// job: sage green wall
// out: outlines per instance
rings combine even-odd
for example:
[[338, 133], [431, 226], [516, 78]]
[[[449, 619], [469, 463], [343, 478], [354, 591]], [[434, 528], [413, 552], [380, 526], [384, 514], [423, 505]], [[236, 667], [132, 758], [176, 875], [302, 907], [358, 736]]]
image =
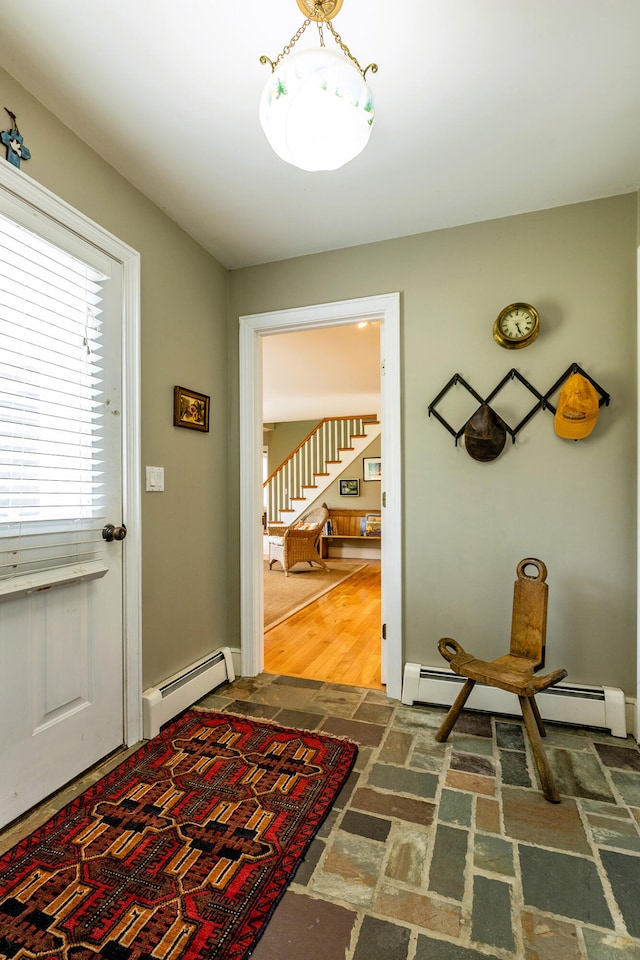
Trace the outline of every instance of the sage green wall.
[[[0, 68], [1, 99], [19, 118], [20, 128], [33, 158], [20, 169], [141, 252], [142, 464], [165, 467], [165, 493], [142, 493], [143, 680], [145, 686], [160, 680], [227, 641], [227, 429], [226, 332], [228, 272], [130, 184]], [[211, 430], [207, 435], [172, 426], [173, 386], [177, 384], [211, 395]]]
[[[511, 585], [519, 558], [537, 555], [548, 564], [550, 588], [548, 666], [567, 665], [572, 681], [613, 684], [635, 693], [636, 459], [636, 279], [637, 199], [635, 194], [238, 270], [229, 275], [219, 264], [0, 69], [2, 100], [16, 113], [32, 157], [23, 170], [142, 253], [142, 462], [165, 467], [166, 493], [143, 495], [143, 683], [154, 683], [222, 642], [236, 646], [239, 636], [238, 315], [400, 290], [402, 326], [405, 659], [437, 664], [436, 639], [450, 634], [486, 658], [503, 652], [510, 625]], [[613, 395], [589, 440], [574, 443], [554, 437], [551, 414], [540, 412], [494, 464], [476, 464], [425, 411], [428, 403], [456, 370], [485, 395], [512, 365], [544, 392], [574, 359]], [[524, 351], [508, 353], [492, 342], [491, 325], [500, 307], [519, 298], [537, 305], [544, 325], [538, 341]], [[211, 395], [211, 431], [207, 436], [171, 426], [172, 387], [177, 382]]]
[[280, 465], [317, 426], [319, 420], [306, 420], [304, 421], [293, 421], [277, 422], [272, 425], [273, 429], [264, 435], [268, 450], [268, 464], [269, 474], [276, 470]]
[[[381, 508], [381, 495], [382, 483], [375, 481], [363, 481], [363, 457], [377, 457], [381, 455], [381, 439], [379, 435], [367, 447], [363, 452], [327, 489], [323, 494], [321, 499], [325, 502], [329, 508], [366, 510], [373, 512], [379, 512]], [[360, 479], [359, 493], [359, 497], [350, 497], [340, 496], [339, 479]]]
[[[548, 667], [566, 666], [573, 682], [611, 684], [635, 695], [636, 515], [636, 199], [633, 194], [238, 270], [231, 272], [229, 368], [237, 371], [237, 332], [239, 315], [401, 291], [404, 530], [404, 643], [406, 660], [443, 665], [435, 647], [440, 636], [453, 636], [483, 658], [505, 653], [510, 629], [512, 588], [517, 562], [528, 555], [541, 558], [549, 568]], [[456, 371], [485, 397], [512, 366], [544, 393], [574, 360], [612, 394], [590, 438], [576, 443], [556, 437], [550, 412], [539, 412], [496, 462], [475, 462], [427, 412], [427, 406]], [[542, 333], [526, 350], [505, 351], [492, 340], [492, 324], [500, 308], [517, 299], [533, 303], [541, 313]], [[237, 517], [237, 412], [234, 408], [230, 434], [233, 443], [230, 512]], [[522, 406], [520, 393], [507, 391], [501, 410], [514, 414]], [[233, 583], [232, 633], [237, 633], [237, 572]], [[236, 554], [229, 561], [237, 571]]]

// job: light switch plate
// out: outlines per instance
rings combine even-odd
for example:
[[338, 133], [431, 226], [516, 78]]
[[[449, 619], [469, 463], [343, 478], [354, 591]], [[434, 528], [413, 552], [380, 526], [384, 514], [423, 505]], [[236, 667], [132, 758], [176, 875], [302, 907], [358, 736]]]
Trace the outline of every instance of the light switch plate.
[[151, 492], [160, 492], [164, 491], [164, 467], [146, 466], [146, 491]]

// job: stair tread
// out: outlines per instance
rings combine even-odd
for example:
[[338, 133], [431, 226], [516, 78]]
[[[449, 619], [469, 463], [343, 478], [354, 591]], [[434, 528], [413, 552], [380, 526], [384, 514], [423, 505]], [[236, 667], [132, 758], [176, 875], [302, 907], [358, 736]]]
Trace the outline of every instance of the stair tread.
[[[301, 492], [301, 496], [283, 496], [272, 488], [272, 496], [276, 496], [276, 501], [288, 500], [291, 506], [275, 511], [287, 515], [300, 513], [303, 504], [319, 494], [310, 492], [324, 489], [332, 476], [337, 472], [332, 469], [351, 461], [357, 450], [362, 449], [361, 440], [371, 440], [367, 429], [371, 426], [377, 426], [381, 423], [376, 414], [347, 417], [337, 417], [336, 421], [343, 421], [333, 433], [333, 443], [329, 442], [330, 436], [314, 430], [304, 443], [318, 440], [317, 448], [311, 447], [314, 451], [310, 459], [324, 464], [325, 469], [317, 472], [309, 469], [309, 463], [301, 462], [300, 473], [306, 473], [314, 482], [297, 485]], [[331, 445], [336, 452], [336, 458], [324, 460], [322, 456]], [[335, 441], [341, 436], [347, 441], [345, 446], [334, 446]]]

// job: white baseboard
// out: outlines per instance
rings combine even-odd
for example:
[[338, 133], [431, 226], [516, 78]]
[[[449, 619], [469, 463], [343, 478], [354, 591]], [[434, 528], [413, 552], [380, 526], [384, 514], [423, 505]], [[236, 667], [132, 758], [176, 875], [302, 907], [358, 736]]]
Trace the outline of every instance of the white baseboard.
[[[561, 682], [535, 696], [543, 720], [606, 729], [614, 736], [625, 738], [627, 734], [627, 708], [623, 692], [619, 688], [591, 686]], [[423, 666], [416, 663], [406, 662], [404, 670], [402, 700], [404, 704], [422, 703], [434, 705], [451, 706], [466, 679], [445, 668]], [[473, 689], [466, 706], [480, 711], [517, 716], [521, 716], [519, 704], [516, 696], [500, 689], [478, 684]]]
[[240, 647], [237, 648], [229, 648], [231, 654], [234, 671], [236, 677], [242, 677], [242, 653]]
[[142, 695], [143, 735], [146, 740], [157, 735], [162, 725], [177, 715], [213, 689], [226, 681], [232, 682], [235, 677], [232, 655], [228, 647], [222, 647], [188, 666], [184, 669], [156, 686], [147, 688]]

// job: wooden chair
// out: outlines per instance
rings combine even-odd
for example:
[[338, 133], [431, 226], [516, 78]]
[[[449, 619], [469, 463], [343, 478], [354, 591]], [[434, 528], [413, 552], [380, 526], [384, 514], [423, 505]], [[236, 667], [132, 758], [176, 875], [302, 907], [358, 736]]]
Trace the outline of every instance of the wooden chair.
[[311, 566], [316, 563], [326, 571], [330, 570], [321, 557], [318, 549], [322, 529], [329, 516], [327, 505], [323, 503], [320, 507], [312, 509], [286, 528], [270, 526], [268, 539], [269, 551], [269, 570], [276, 561], [280, 561], [287, 577], [294, 564], [305, 561]]
[[[514, 592], [510, 653], [490, 662], [477, 659], [452, 638], [441, 638], [437, 648], [456, 674], [468, 678], [436, 734], [437, 742], [445, 742], [477, 681], [517, 694], [545, 799], [551, 802], [560, 802], [560, 797], [541, 739], [546, 733], [535, 699], [535, 694], [555, 684], [567, 676], [567, 670], [560, 669], [539, 677], [533, 675], [544, 666], [545, 654], [548, 587], [546, 583], [547, 569], [542, 561], [529, 557], [518, 564]], [[530, 576], [524, 571], [533, 565], [537, 572], [535, 576]]]

